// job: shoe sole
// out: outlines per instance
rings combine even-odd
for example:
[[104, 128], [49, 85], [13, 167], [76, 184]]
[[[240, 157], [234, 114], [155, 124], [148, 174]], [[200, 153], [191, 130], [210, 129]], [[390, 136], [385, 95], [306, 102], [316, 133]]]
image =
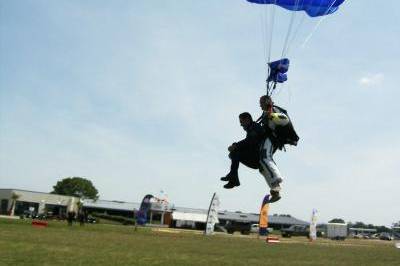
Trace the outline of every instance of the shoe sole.
[[240, 186], [240, 182], [239, 184], [236, 184], [232, 186], [226, 187], [229, 183], [223, 186], [225, 189], [231, 189], [235, 187]]
[[281, 198], [281, 196], [280, 196], [276, 198], [272, 198], [266, 203], [273, 203], [279, 201]]

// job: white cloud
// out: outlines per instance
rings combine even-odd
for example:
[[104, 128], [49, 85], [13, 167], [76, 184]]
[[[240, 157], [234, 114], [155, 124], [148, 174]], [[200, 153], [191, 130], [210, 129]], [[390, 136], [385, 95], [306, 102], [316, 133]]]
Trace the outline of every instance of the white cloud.
[[383, 73], [377, 73], [375, 74], [369, 74], [359, 79], [359, 84], [362, 86], [370, 87], [379, 85], [384, 81], [384, 77], [385, 78]]

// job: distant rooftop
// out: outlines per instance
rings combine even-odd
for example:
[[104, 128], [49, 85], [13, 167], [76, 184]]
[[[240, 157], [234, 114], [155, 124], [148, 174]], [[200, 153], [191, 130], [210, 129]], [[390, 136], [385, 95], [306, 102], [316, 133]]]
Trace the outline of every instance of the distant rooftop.
[[95, 200], [86, 199], [88, 200], [84, 200], [83, 205], [85, 207], [95, 208], [104, 209], [120, 210], [125, 211], [129, 211], [138, 210], [140, 207], [140, 203], [129, 202], [117, 201], [99, 200], [93, 201]]

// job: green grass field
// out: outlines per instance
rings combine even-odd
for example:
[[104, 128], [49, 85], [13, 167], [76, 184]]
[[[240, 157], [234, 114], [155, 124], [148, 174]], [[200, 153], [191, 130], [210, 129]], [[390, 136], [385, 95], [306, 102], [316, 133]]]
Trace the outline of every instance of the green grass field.
[[0, 219], [0, 265], [204, 265], [208, 264], [225, 265], [387, 265], [400, 265], [400, 250], [395, 248], [393, 243], [376, 240], [348, 240], [340, 242], [322, 239], [312, 243], [308, 242], [306, 238], [281, 239], [281, 244], [267, 244], [263, 241], [252, 236], [248, 237], [225, 235], [220, 234], [208, 237], [194, 232], [164, 229], [154, 229], [140, 228], [136, 231], [130, 226], [107, 225], [103, 224], [68, 227], [64, 222], [50, 222], [48, 228], [33, 228], [29, 221]]

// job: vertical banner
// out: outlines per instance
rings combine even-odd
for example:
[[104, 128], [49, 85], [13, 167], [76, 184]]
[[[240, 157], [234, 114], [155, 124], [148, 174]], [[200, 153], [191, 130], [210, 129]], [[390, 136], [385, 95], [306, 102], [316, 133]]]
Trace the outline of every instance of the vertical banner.
[[400, 249], [400, 221], [397, 223], [393, 224], [392, 230], [393, 238], [395, 245], [396, 248]]
[[259, 220], [259, 235], [262, 236], [266, 236], [268, 233], [268, 217], [269, 205], [268, 203], [270, 195], [267, 194], [263, 199], [260, 211]]
[[206, 227], [204, 233], [205, 235], [209, 235], [213, 234], [214, 230], [214, 227], [216, 223], [219, 223], [218, 216], [218, 212], [219, 206], [220, 204], [219, 199], [216, 193], [214, 193], [212, 198], [211, 201], [207, 216], [206, 225]]
[[313, 209], [311, 219], [309, 231], [310, 231], [309, 237], [310, 241], [315, 241], [317, 238], [317, 210], [315, 209]]
[[151, 200], [153, 197], [153, 195], [147, 194], [143, 199], [138, 212], [137, 210], [136, 217], [136, 223], [140, 225], [143, 225], [147, 223], [147, 214], [149, 211], [151, 207]]

